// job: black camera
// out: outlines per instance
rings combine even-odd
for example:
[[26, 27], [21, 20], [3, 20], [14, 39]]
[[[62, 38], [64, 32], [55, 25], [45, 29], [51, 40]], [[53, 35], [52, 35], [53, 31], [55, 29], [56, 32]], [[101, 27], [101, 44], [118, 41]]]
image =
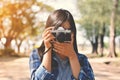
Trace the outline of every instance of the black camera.
[[70, 42], [71, 40], [71, 30], [66, 30], [62, 27], [58, 27], [58, 29], [56, 30], [52, 30], [51, 32], [55, 37], [55, 41], [62, 42], [60, 43], [65, 42]]

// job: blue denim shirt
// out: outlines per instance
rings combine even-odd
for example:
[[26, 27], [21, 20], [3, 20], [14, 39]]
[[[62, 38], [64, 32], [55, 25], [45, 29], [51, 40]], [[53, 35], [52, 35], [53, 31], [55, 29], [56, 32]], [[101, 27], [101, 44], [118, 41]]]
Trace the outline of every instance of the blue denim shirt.
[[[30, 56], [29, 67], [30, 65], [31, 80], [75, 80], [75, 78], [73, 77], [69, 62], [68, 58], [67, 58], [64, 60], [60, 59], [60, 57], [56, 55], [53, 56], [52, 67], [52, 72], [47, 71], [41, 64], [40, 58], [38, 52], [38, 50], [36, 49], [32, 51]], [[88, 61], [86, 56], [82, 54], [78, 54], [78, 58], [81, 66], [81, 69], [79, 75], [78, 80], [95, 80], [94, 77], [93, 71], [91, 67], [89, 62]]]

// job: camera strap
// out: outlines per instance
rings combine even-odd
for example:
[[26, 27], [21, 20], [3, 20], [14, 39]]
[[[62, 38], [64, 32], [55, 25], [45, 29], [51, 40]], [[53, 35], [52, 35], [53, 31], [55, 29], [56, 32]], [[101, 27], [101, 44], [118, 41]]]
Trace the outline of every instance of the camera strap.
[[49, 49], [44, 52], [43, 51], [43, 55], [49, 51], [49, 50], [53, 48], [53, 47], [52, 45]]

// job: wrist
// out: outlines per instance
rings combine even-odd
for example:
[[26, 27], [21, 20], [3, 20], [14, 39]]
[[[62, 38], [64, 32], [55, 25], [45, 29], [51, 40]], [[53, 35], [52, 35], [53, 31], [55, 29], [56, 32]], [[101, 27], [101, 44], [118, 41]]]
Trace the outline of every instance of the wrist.
[[70, 61], [71, 60], [75, 58], [76, 58], [76, 53], [72, 53], [69, 57]]
[[45, 53], [47, 50], [51, 51], [50, 46], [49, 48], [45, 48]]
[[43, 54], [50, 53], [51, 53], [52, 49], [52, 47], [48, 47], [50, 48], [45, 48], [45, 50]]

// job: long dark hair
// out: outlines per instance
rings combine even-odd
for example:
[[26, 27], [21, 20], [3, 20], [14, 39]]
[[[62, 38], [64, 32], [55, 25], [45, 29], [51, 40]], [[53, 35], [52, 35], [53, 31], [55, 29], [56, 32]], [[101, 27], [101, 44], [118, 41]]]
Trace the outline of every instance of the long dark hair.
[[[77, 45], [76, 38], [76, 28], [74, 20], [72, 15], [69, 11], [62, 9], [57, 9], [59, 10], [55, 10], [52, 14], [50, 14], [47, 20], [45, 28], [47, 28], [51, 26], [55, 26], [55, 28], [59, 27], [60, 26], [66, 21], [68, 21], [70, 25], [71, 30], [74, 34], [74, 42], [73, 43], [75, 52], [76, 52], [77, 55], [78, 53]], [[42, 52], [43, 54], [45, 50], [45, 46], [43, 41], [41, 45], [38, 49], [39, 55], [42, 56], [43, 56]]]

